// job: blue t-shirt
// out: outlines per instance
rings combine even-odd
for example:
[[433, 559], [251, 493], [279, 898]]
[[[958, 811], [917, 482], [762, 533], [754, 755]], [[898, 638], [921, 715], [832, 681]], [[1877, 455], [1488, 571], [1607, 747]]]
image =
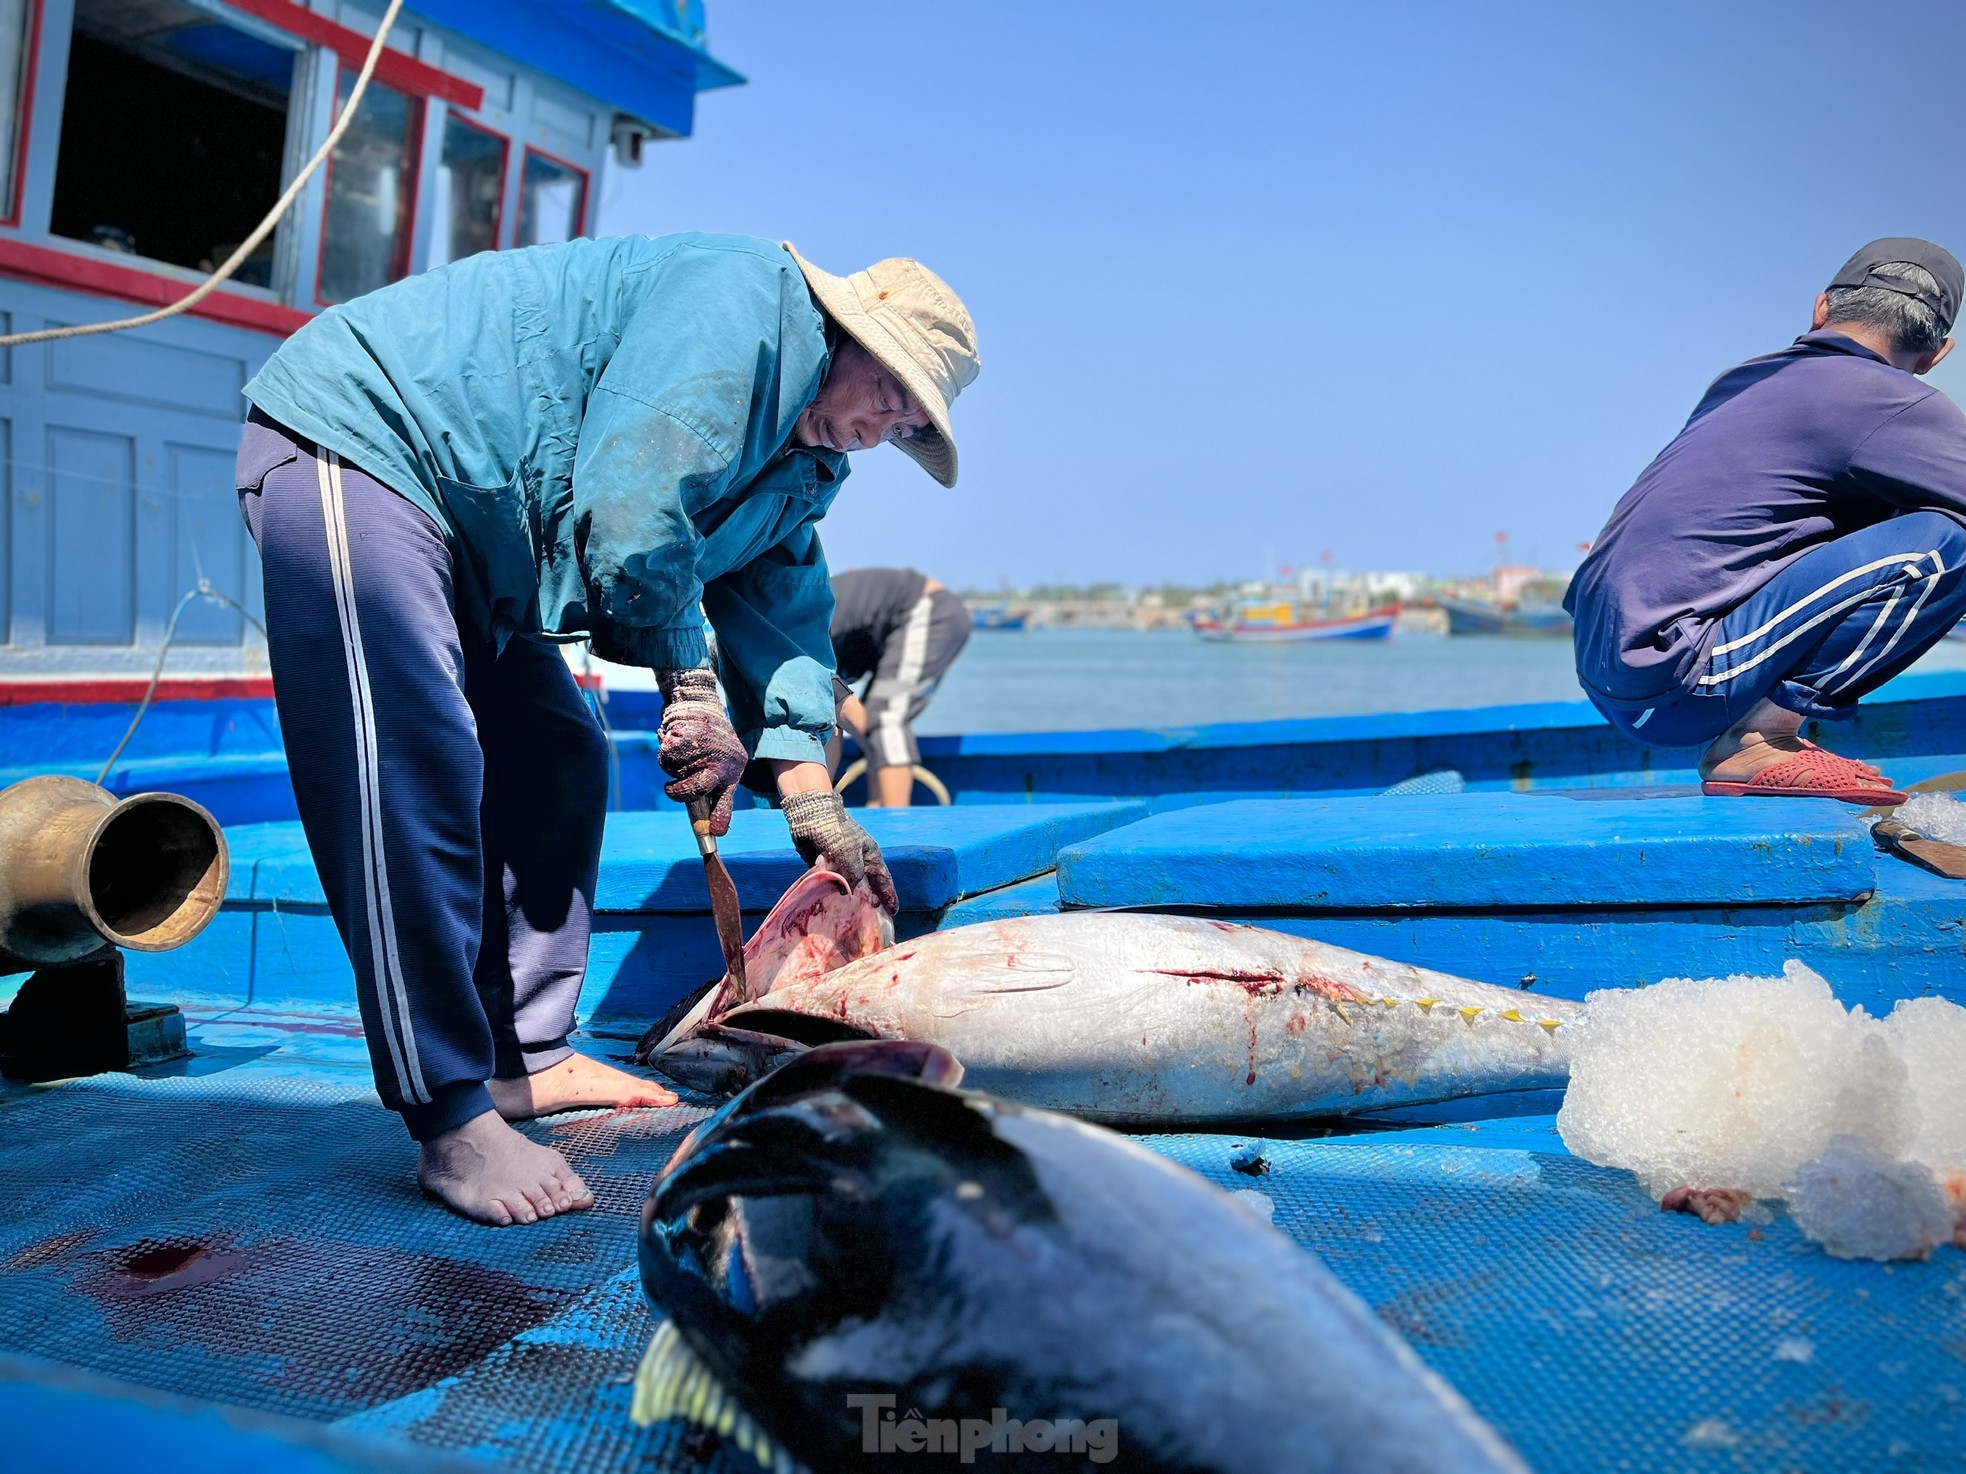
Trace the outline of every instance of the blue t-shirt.
[[1603, 705], [1649, 707], [1695, 686], [1718, 618], [1758, 591], [1788, 565], [1823, 543], [1912, 509], [1940, 510], [1966, 521], [1966, 415], [1940, 392], [1840, 333], [1810, 332], [1781, 352], [1748, 361], [1715, 380], [1684, 427], [1624, 495], [1571, 585], [1564, 604], [1575, 616], [1575, 650], [1579, 680]]

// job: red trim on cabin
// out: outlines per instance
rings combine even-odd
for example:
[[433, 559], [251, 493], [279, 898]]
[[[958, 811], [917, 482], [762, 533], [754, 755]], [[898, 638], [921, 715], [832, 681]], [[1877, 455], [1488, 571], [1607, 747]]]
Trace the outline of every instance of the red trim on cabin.
[[[80, 677], [64, 679], [0, 680], [0, 707], [47, 703], [74, 704], [133, 704], [140, 701], [150, 682], [144, 677]], [[271, 677], [208, 677], [188, 676], [160, 680], [154, 697], [157, 701], [271, 698], [274, 689]]]
[[[334, 51], [351, 69], [359, 71], [372, 44], [372, 38], [320, 16], [291, 0], [226, 0], [233, 8], [271, 23], [303, 39]], [[375, 76], [397, 90], [421, 97], [436, 97], [475, 113], [483, 107], [484, 88], [461, 77], [445, 72], [386, 46], [377, 63]]]
[[[502, 249], [503, 207], [509, 184], [510, 147], [512, 137], [452, 111], [447, 115], [446, 122], [453, 121], [498, 141], [500, 145], [499, 166], [499, 184], [492, 227], [490, 251]], [[448, 231], [448, 221], [438, 221], [434, 228]], [[439, 169], [443, 168], [442, 141], [440, 137]], [[447, 238], [445, 254], [447, 262], [456, 258], [450, 257]]]
[[24, 197], [24, 184], [38, 70], [39, 54], [45, 0], [30, 0], [30, 9], [25, 30], [25, 47], [18, 111], [19, 122], [14, 163], [12, 197], [7, 203], [5, 216], [0, 219], [0, 225], [17, 227], [21, 221]]
[[570, 161], [539, 148], [528, 145], [523, 151], [520, 175], [522, 218], [525, 183], [524, 159], [535, 155], [576, 175], [580, 181], [580, 194], [578, 207], [575, 212], [573, 238], [584, 237], [588, 232], [587, 209], [591, 193], [591, 176], [589, 171]]
[[[95, 295], [119, 298], [150, 307], [166, 306], [188, 295], [197, 284], [75, 251], [0, 236], [0, 273]], [[310, 321], [313, 314], [223, 288], [189, 310], [189, 315], [285, 337]]]

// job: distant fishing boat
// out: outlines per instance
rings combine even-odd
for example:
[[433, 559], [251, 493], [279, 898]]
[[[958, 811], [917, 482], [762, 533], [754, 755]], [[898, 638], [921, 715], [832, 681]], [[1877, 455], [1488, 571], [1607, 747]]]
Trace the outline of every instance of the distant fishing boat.
[[1472, 634], [1567, 638], [1573, 633], [1573, 619], [1558, 603], [1526, 600], [1516, 604], [1503, 604], [1483, 599], [1439, 596], [1436, 601], [1447, 615], [1450, 635]]
[[1391, 637], [1401, 608], [1398, 604], [1386, 605], [1354, 615], [1332, 618], [1301, 619], [1298, 606], [1288, 601], [1269, 604], [1244, 604], [1237, 609], [1231, 620], [1211, 614], [1196, 615], [1191, 622], [1196, 634], [1206, 641], [1245, 643], [1292, 643], [1323, 640], [1383, 640]]
[[987, 630], [1020, 631], [1027, 627], [1028, 613], [1024, 611], [1012, 611], [1003, 606], [972, 606], [972, 629]]

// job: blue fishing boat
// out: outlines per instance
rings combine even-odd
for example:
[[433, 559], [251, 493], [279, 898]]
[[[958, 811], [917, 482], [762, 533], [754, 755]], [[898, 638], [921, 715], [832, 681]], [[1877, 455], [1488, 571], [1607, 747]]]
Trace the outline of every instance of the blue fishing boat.
[[[680, 1426], [628, 1424], [626, 1379], [652, 1328], [631, 1267], [634, 1212], [649, 1178], [703, 1109], [563, 1115], [533, 1128], [587, 1174], [603, 1206], [518, 1233], [477, 1231], [392, 1190], [407, 1151], [369, 1089], [346, 961], [283, 784], [276, 715], [262, 698], [157, 702], [108, 777], [119, 791], [162, 785], [193, 793], [226, 819], [232, 873], [218, 917], [189, 947], [126, 958], [132, 997], [181, 1009], [191, 1055], [175, 1062], [0, 1093], [0, 1179], [11, 1212], [0, 1234], [0, 1339], [15, 1422], [107, 1458], [144, 1446], [376, 1466], [456, 1453], [542, 1470], [633, 1460], [694, 1469]], [[1966, 892], [1876, 850], [1851, 810], [1825, 801], [1745, 802], [1698, 797], [1691, 753], [1647, 754], [1578, 703], [1189, 728], [924, 739], [923, 757], [953, 791], [953, 808], [866, 813], [896, 872], [903, 935], [1064, 908], [1155, 908], [1262, 925], [1518, 988], [1524, 1000], [1806, 962], [1866, 1008], [1923, 991], [1957, 997]], [[1282, 1229], [1315, 1251], [1542, 1470], [1701, 1466], [1713, 1418], [1742, 1446], [1780, 1445], [1796, 1468], [1870, 1467], [1896, 1447], [1942, 1466], [1960, 1444], [1962, 1414], [1939, 1394], [1961, 1312], [1947, 1260], [1882, 1267], [1827, 1259], [1787, 1221], [1714, 1227], [1660, 1212], [1629, 1177], [1571, 1158], [1552, 1126], [1553, 1092], [1405, 1110], [1313, 1140], [1269, 1130], [1145, 1136], [1145, 1144], [1227, 1188], [1262, 1192]], [[621, 691], [609, 703], [619, 770], [582, 1009], [584, 1048], [615, 1056], [721, 962], [701, 870], [683, 818], [657, 793], [652, 699]], [[1906, 783], [1966, 768], [1966, 676], [1915, 676], [1882, 691], [1835, 740]], [[130, 703], [17, 704], [0, 717], [8, 776], [53, 768], [91, 775], [128, 726]], [[724, 849], [753, 923], [801, 868], [775, 815], [742, 811]], [[46, 1190], [86, 1154], [87, 1191]], [[1783, 1335], [1806, 1339], [1809, 1359], [1770, 1360]], [[1685, 1307], [1728, 1306], [1691, 1337]], [[1856, 1399], [1867, 1417], [1828, 1416]]]
[[1446, 614], [1450, 635], [1496, 635], [1569, 638], [1573, 627], [1571, 616], [1556, 602], [1528, 600], [1507, 604], [1488, 599], [1439, 595], [1435, 600]]
[[988, 605], [978, 604], [971, 606], [972, 628], [978, 630], [1003, 631], [1020, 631], [1026, 629], [1029, 617], [1026, 611], [1011, 609], [1003, 605]]
[[[224, 826], [208, 926], [179, 948], [126, 951], [115, 982], [44, 1009], [21, 970], [0, 978], [10, 1068], [37, 1074], [27, 1038], [104, 1048], [99, 1071], [0, 1086], [0, 1388], [10, 1466], [320, 1469], [733, 1469], [733, 1454], [675, 1420], [635, 1427], [627, 1384], [652, 1328], [634, 1267], [637, 1213], [650, 1181], [709, 1107], [565, 1113], [525, 1128], [570, 1157], [600, 1205], [519, 1231], [487, 1231], [430, 1208], [409, 1186], [410, 1145], [373, 1095], [347, 959], [298, 823], [258, 631], [258, 577], [230, 484], [241, 385], [284, 335], [332, 302], [458, 255], [558, 239], [592, 228], [600, 164], [691, 133], [695, 92], [740, 80], [707, 51], [698, 0], [416, 0], [411, 40], [390, 47], [354, 131], [265, 254], [189, 316], [123, 337], [64, 342], [9, 355], [0, 388], [0, 439], [13, 497], [0, 676], [0, 784], [52, 774], [195, 799]], [[1842, 806], [1701, 799], [1690, 754], [1641, 749], [1578, 703], [1313, 721], [923, 739], [923, 760], [952, 792], [950, 808], [865, 813], [895, 872], [903, 936], [1073, 908], [1146, 908], [1261, 924], [1551, 997], [1805, 961], [1866, 1008], [1915, 992], [1959, 997], [1966, 892], [1884, 854]], [[1225, 1188], [1263, 1194], [1280, 1229], [1318, 1255], [1540, 1469], [1951, 1467], [1966, 1439], [1956, 1373], [1966, 1321], [1954, 1260], [1881, 1267], [1828, 1260], [1780, 1216], [1762, 1229], [1665, 1217], [1628, 1177], [1572, 1158], [1540, 1093], [1400, 1111], [1311, 1133], [1196, 1131], [1141, 1140]], [[277, 194], [289, 164], [317, 147], [382, 14], [374, 0], [26, 0], [0, 10], [0, 324], [11, 330], [101, 320], [181, 295]], [[612, 803], [580, 1011], [582, 1048], [615, 1058], [722, 963], [696, 846], [657, 769], [654, 693], [608, 693]], [[1966, 769], [1966, 676], [1921, 676], [1887, 687], [1833, 741], [1905, 783]], [[753, 924], [803, 868], [777, 815], [741, 811], [723, 849]], [[180, 186], [210, 149], [245, 187], [191, 220]]]
[[1196, 615], [1189, 621], [1196, 634], [1206, 642], [1288, 644], [1330, 640], [1384, 640], [1392, 637], [1401, 608], [1395, 603], [1351, 615], [1306, 617], [1298, 606], [1288, 601], [1268, 603], [1245, 602], [1226, 615]]

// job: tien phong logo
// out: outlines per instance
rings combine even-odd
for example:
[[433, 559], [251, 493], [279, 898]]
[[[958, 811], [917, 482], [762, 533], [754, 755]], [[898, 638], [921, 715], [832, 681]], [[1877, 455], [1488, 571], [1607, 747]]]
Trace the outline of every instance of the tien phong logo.
[[992, 1408], [991, 1418], [930, 1418], [913, 1408], [898, 1416], [894, 1394], [850, 1394], [845, 1401], [862, 1416], [862, 1451], [869, 1454], [956, 1454], [964, 1465], [975, 1463], [978, 1453], [1053, 1453], [1081, 1457], [1101, 1466], [1117, 1458], [1119, 1443], [1117, 1419], [1044, 1418], [1012, 1419], [1003, 1408]]

